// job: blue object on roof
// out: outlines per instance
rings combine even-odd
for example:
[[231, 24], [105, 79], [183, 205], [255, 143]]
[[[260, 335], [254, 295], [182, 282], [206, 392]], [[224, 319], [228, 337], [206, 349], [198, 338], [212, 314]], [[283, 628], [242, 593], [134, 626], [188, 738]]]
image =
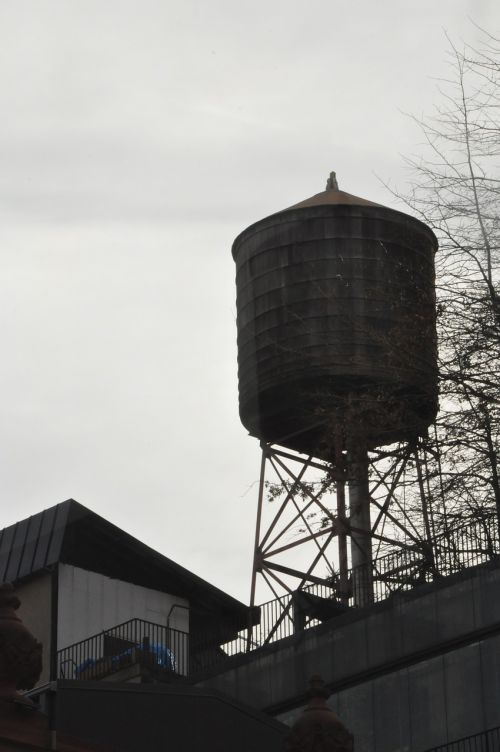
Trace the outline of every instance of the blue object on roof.
[[80, 664], [76, 667], [74, 672], [76, 677], [77, 677], [86, 670], [96, 665], [96, 660], [93, 658], [88, 658], [85, 660]]
[[[171, 650], [160, 644], [150, 643], [146, 645], [141, 643], [136, 646], [131, 647], [113, 656], [107, 656], [107, 660], [111, 660], [114, 669], [119, 670], [120, 660], [125, 656], [131, 656], [133, 650], [138, 649], [154, 654], [155, 658], [155, 665], [172, 671], [176, 671], [175, 657]], [[97, 665], [98, 659], [92, 658], [87, 658], [75, 668], [75, 676], [78, 677], [85, 671]]]

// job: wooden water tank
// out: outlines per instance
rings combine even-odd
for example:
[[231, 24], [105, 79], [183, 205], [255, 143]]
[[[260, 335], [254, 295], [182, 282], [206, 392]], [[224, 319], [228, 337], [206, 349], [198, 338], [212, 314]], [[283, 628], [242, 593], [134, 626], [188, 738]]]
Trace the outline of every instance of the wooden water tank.
[[423, 435], [437, 412], [437, 380], [434, 275], [434, 256], [438, 243], [432, 231], [422, 222], [406, 214], [339, 191], [333, 172], [325, 191], [251, 225], [236, 238], [231, 249], [236, 263], [239, 396], [241, 420], [252, 436], [317, 456], [328, 454], [328, 433], [339, 420], [363, 436], [370, 447]]

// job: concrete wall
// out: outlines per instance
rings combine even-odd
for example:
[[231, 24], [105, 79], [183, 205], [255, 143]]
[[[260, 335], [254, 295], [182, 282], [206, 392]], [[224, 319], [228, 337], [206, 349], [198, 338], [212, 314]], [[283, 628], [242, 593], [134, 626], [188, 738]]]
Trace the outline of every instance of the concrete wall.
[[[139, 618], [166, 626], [172, 606], [178, 604], [185, 607], [189, 605], [187, 600], [143, 587], [107, 577], [103, 575], [64, 564], [59, 564], [58, 606], [58, 650], [133, 618]], [[184, 608], [177, 608], [170, 614], [169, 627], [189, 632], [189, 612]]]
[[[355, 752], [395, 752], [401, 750], [423, 750], [500, 725], [500, 708], [498, 688], [500, 673], [500, 637], [497, 636], [419, 663], [335, 693], [329, 700], [330, 705], [345, 724], [355, 734]], [[290, 725], [300, 714], [303, 708], [297, 708], [292, 711], [277, 714], [276, 718]], [[491, 689], [497, 684], [497, 692]]]
[[21, 601], [21, 605], [17, 613], [32, 634], [43, 646], [43, 670], [38, 684], [42, 684], [49, 680], [50, 664], [51, 613], [51, 574], [44, 573], [16, 586], [16, 594]]
[[334, 692], [330, 703], [354, 734], [356, 752], [420, 751], [500, 724], [500, 567], [492, 564], [476, 568], [369, 608], [350, 613], [255, 653], [251, 662], [235, 661], [232, 668], [204, 680], [198, 686], [213, 687], [289, 722], [296, 716], [309, 676], [319, 672]]
[[107, 749], [118, 749], [122, 752], [192, 752], [196, 750], [216, 750], [220, 752], [278, 752], [283, 749], [283, 743], [287, 728], [266, 715], [221, 696], [215, 692], [200, 691], [186, 685], [146, 684], [141, 685], [133, 684], [89, 683], [80, 682], [58, 682], [56, 697], [56, 715], [59, 733], [105, 745]]

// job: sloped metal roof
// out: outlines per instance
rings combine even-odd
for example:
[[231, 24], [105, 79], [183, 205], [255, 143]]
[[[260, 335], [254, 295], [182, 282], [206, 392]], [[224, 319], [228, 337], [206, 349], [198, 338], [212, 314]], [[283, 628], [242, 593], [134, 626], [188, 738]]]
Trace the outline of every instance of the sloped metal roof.
[[0, 582], [15, 582], [52, 567], [61, 562], [103, 574], [107, 576], [194, 600], [209, 611], [247, 612], [246, 606], [191, 572], [146, 545], [73, 499], [69, 499], [0, 531]]
[[19, 522], [0, 531], [0, 582], [13, 582], [45, 568], [58, 562], [60, 557], [71, 501], [66, 501]]

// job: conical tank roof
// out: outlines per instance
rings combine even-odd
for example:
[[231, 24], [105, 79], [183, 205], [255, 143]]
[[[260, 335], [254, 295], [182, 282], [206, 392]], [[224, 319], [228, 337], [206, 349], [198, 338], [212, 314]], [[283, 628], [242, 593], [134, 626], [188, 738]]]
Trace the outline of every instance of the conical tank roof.
[[[314, 195], [300, 202], [280, 210], [257, 221], [251, 224], [237, 236], [232, 245], [232, 255], [235, 260], [241, 239], [289, 212], [297, 210], [306, 209], [324, 206], [327, 207], [341, 206], [364, 207], [371, 207], [377, 210], [381, 210], [385, 212], [402, 213], [381, 204], [348, 193], [339, 189], [335, 172], [331, 172], [326, 185], [326, 189], [322, 192]], [[410, 218], [415, 222], [422, 224], [418, 219]]]
[[314, 195], [306, 199], [283, 210], [284, 211], [306, 208], [314, 206], [333, 205], [345, 205], [368, 206], [387, 208], [382, 205], [348, 193], [343, 191], [339, 190], [335, 172], [331, 172], [327, 182], [325, 191]]

